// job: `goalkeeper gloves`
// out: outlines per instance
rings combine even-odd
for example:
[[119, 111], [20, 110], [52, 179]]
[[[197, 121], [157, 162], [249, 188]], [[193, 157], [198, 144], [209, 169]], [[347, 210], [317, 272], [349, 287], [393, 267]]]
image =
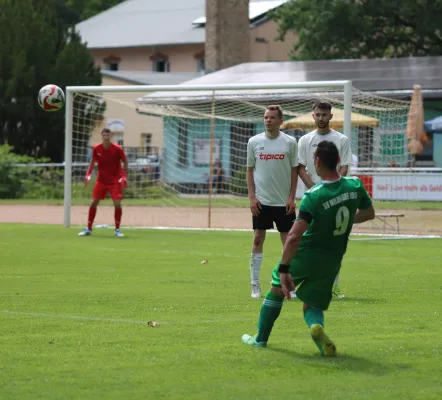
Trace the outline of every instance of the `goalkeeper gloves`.
[[127, 171], [125, 170], [122, 171], [122, 176], [119, 181], [121, 184], [123, 188], [127, 188]]
[[89, 167], [86, 174], [84, 185], [84, 187], [87, 187], [88, 184], [90, 179], [91, 179], [92, 171], [93, 173], [93, 168], [91, 168]]

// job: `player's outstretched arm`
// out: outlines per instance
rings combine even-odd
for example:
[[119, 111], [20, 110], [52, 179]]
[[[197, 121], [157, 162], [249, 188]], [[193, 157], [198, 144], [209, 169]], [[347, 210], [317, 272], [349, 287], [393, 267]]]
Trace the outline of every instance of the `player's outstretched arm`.
[[92, 173], [96, 162], [94, 158], [92, 157], [87, 170], [84, 185], [84, 187], [88, 187], [87, 186], [91, 178]]
[[306, 166], [302, 164], [299, 164], [298, 171], [299, 176], [304, 183], [307, 187], [309, 190], [313, 185], [314, 187], [314, 183], [311, 178], [306, 169]]
[[367, 221], [372, 220], [375, 218], [375, 210], [372, 204], [369, 208], [365, 209], [358, 209], [355, 215], [354, 222], [355, 223], [362, 223]]

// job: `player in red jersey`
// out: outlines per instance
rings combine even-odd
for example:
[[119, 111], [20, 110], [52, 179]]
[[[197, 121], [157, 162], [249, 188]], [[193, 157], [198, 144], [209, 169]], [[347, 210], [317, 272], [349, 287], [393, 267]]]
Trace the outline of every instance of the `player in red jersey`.
[[122, 213], [121, 201], [123, 197], [123, 188], [127, 187], [127, 176], [128, 164], [126, 156], [123, 149], [118, 145], [111, 142], [111, 131], [105, 127], [101, 132], [102, 139], [102, 143], [95, 145], [93, 149], [92, 156], [86, 176], [85, 181], [85, 187], [87, 186], [92, 174], [95, 164], [98, 164], [98, 177], [92, 195], [92, 201], [89, 209], [88, 218], [88, 225], [83, 231], [79, 233], [79, 236], [86, 236], [91, 235], [93, 223], [96, 215], [98, 205], [100, 200], [104, 200], [109, 192], [113, 201], [115, 209], [114, 215], [115, 219], [115, 234], [118, 238], [124, 236], [120, 229]]

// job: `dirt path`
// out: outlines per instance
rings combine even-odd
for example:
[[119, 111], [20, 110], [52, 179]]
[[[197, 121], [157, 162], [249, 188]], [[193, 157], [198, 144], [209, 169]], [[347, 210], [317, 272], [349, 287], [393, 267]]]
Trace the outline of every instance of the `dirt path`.
[[[174, 208], [170, 207], [152, 207], [126, 206], [123, 212], [123, 226], [153, 226], [176, 227], [208, 227], [208, 212], [207, 208], [189, 207]], [[63, 207], [46, 205], [0, 205], [0, 223], [30, 223], [63, 225]], [[442, 210], [394, 210], [394, 212], [404, 213], [405, 217], [400, 219], [400, 233], [415, 234], [442, 234]], [[239, 229], [249, 229], [251, 225], [251, 218], [249, 210], [245, 208], [213, 208], [211, 215], [211, 227], [216, 228]], [[88, 206], [72, 206], [71, 224], [83, 226], [87, 221]], [[113, 225], [113, 206], [101, 206], [98, 211], [95, 223]], [[380, 220], [355, 227], [354, 232], [382, 232]], [[388, 220], [395, 225], [395, 220]], [[387, 233], [394, 233], [390, 229]], [[384, 212], [389, 213], [391, 209]]]

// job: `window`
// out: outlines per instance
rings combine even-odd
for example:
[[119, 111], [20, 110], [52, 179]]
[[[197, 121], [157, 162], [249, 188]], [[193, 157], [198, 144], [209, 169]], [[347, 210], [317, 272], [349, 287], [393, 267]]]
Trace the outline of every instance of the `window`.
[[170, 68], [169, 66], [169, 62], [165, 60], [156, 60], [158, 61], [154, 61], [154, 63], [153, 70], [157, 72], [169, 72]]
[[142, 133], [141, 136], [141, 145], [142, 149], [146, 154], [150, 154], [152, 149], [151, 147], [152, 141], [152, 134], [150, 133]]
[[122, 134], [114, 134], [114, 138], [113, 139], [114, 143], [118, 144], [120, 146], [124, 146], [124, 135]]
[[106, 70], [113, 71], [118, 71], [119, 69], [119, 64], [116, 62], [109, 62], [111, 63], [106, 63]]
[[197, 71], [200, 72], [204, 72], [205, 70], [205, 60], [206, 59], [202, 58], [198, 60], [197, 61]]
[[152, 68], [153, 71], [158, 72], [169, 72], [170, 70], [170, 64], [168, 60], [168, 56], [165, 54], [158, 52], [157, 52], [150, 57], [153, 63]]
[[200, 72], [204, 72], [205, 70], [205, 53], [204, 49], [199, 52], [195, 54], [194, 53], [194, 58], [196, 61], [197, 67], [197, 71]]
[[189, 163], [188, 156], [188, 125], [185, 121], [180, 121], [178, 129], [178, 158], [177, 163], [179, 167], [187, 167]]
[[113, 71], [118, 71], [119, 69], [119, 63], [121, 60], [121, 58], [115, 55], [110, 55], [103, 59], [104, 65], [106, 70]]

